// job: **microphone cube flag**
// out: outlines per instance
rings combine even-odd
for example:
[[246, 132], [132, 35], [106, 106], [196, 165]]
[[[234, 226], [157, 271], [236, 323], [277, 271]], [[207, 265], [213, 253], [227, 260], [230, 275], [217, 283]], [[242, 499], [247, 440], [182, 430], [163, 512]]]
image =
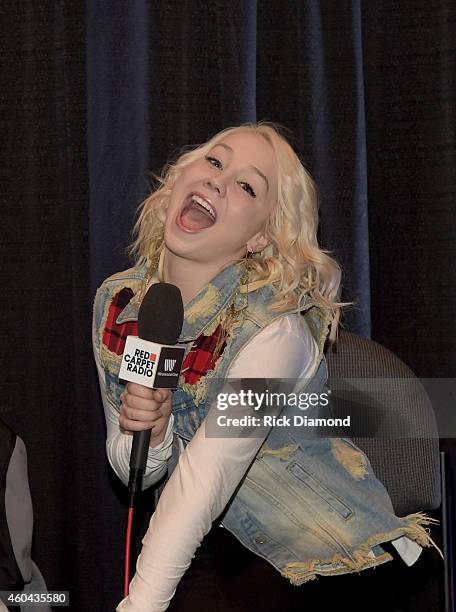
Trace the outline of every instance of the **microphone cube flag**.
[[132, 382], [151, 388], [163, 388], [176, 389], [177, 387], [185, 351], [185, 347], [164, 345], [142, 339], [136, 336], [127, 336], [119, 374], [119, 381]]

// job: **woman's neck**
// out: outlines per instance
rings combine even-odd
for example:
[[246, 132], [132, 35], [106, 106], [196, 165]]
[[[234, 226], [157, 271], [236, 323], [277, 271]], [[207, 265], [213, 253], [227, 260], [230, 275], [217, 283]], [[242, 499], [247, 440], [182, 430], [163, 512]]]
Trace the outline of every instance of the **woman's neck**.
[[180, 289], [184, 305], [191, 301], [207, 283], [211, 280], [228, 265], [228, 261], [224, 266], [219, 263], [205, 262], [197, 262], [178, 256], [171, 252], [165, 247], [164, 249], [162, 269], [162, 281], [176, 285]]

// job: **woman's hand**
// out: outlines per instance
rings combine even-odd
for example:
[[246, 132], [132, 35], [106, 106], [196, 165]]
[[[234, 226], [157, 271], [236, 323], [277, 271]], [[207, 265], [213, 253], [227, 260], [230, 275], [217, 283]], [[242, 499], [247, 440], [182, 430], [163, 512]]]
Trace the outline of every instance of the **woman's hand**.
[[119, 422], [122, 432], [132, 436], [135, 431], [152, 429], [150, 443], [150, 447], [155, 447], [163, 441], [168, 424], [172, 408], [172, 395], [170, 389], [151, 389], [141, 385], [129, 382], [120, 397], [122, 401], [120, 408]]

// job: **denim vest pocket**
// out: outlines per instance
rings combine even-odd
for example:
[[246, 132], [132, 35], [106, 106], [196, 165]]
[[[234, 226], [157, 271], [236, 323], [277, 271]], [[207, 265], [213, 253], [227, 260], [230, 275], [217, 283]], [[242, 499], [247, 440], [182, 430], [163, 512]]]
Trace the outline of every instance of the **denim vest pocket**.
[[[334, 553], [341, 553], [345, 556], [350, 556], [348, 549], [340, 534], [333, 529], [325, 520], [315, 514], [312, 509], [311, 501], [304, 497], [291, 499], [280, 498], [269, 485], [267, 488], [257, 480], [247, 476], [244, 481], [244, 486], [241, 501], [247, 502], [245, 506], [257, 505], [259, 498], [263, 499], [261, 505], [262, 511], [257, 515], [263, 525], [272, 524], [278, 525], [279, 533], [283, 534], [284, 524], [286, 532], [293, 533], [296, 529], [302, 534], [308, 534], [307, 537], [312, 538], [314, 543], [320, 542]], [[297, 512], [297, 502], [299, 502], [299, 512]], [[270, 517], [272, 512], [276, 518]]]
[[336, 512], [345, 520], [349, 519], [353, 514], [352, 510], [347, 505], [337, 498], [335, 494], [318, 480], [317, 478], [305, 469], [302, 465], [295, 461], [293, 461], [286, 468], [292, 475], [307, 486], [333, 510]]

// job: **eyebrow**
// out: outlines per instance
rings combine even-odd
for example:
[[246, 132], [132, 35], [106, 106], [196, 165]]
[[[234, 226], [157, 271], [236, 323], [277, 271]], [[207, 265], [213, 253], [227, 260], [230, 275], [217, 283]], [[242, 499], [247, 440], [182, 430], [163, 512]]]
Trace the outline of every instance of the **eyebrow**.
[[[253, 165], [249, 165], [249, 167], [253, 169], [265, 182], [266, 183], [267, 193], [269, 190], [269, 183], [267, 178], [257, 167]], [[234, 152], [233, 148], [226, 144], [222, 142], [219, 142], [215, 144], [213, 148], [217, 146], [221, 146], [232, 153], [234, 153]]]

